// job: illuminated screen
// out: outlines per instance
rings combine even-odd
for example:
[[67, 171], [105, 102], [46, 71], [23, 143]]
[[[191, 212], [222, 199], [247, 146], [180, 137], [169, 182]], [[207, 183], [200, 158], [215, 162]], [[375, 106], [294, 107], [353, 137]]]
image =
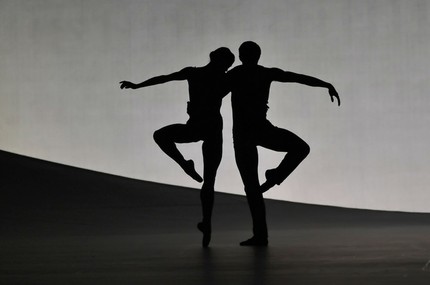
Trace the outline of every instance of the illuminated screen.
[[[239, 64], [238, 46], [247, 39], [257, 42], [262, 48], [261, 65], [310, 75], [332, 83], [339, 92], [342, 102], [340, 107], [332, 103], [326, 89], [310, 87], [292, 83], [274, 83], [271, 89], [268, 118], [274, 125], [293, 131], [311, 146], [311, 154], [284, 183], [265, 194], [265, 198], [358, 208], [424, 212], [430, 212], [430, 165], [429, 160], [430, 126], [430, 2], [423, 0], [398, 1], [310, 0], [291, 1], [281, 0], [250, 1], [234, 0], [135, 0], [47, 1], [0, 0], [0, 149], [56, 162], [139, 179], [196, 188], [200, 187], [158, 148], [152, 137], [154, 131], [166, 125], [187, 122], [188, 87], [186, 81], [177, 81], [136, 90], [119, 90], [119, 80], [140, 82], [154, 76], [172, 73], [188, 66], [202, 66], [208, 63], [210, 51], [222, 46], [230, 48], [236, 56], [235, 66]], [[232, 120], [229, 94], [223, 101], [224, 133], [223, 157], [217, 176], [216, 191], [243, 194], [243, 186], [235, 163], [232, 144]], [[264, 171], [277, 165], [284, 154], [260, 148], [260, 180], [264, 182]], [[185, 157], [194, 160], [198, 171], [202, 171], [201, 142], [178, 146]]]

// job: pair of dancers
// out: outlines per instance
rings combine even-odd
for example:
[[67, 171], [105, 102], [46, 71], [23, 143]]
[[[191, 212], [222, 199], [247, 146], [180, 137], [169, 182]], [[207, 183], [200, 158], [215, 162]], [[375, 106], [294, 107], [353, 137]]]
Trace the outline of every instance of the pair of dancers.
[[[202, 247], [208, 247], [211, 239], [211, 220], [214, 201], [214, 190], [216, 174], [222, 155], [222, 133], [223, 123], [220, 111], [223, 98], [231, 92], [232, 99], [234, 147], [236, 161], [243, 183], [253, 222], [253, 236], [239, 244], [243, 246], [268, 246], [268, 236], [264, 200], [262, 194], [273, 187], [283, 182], [303, 160], [308, 154], [310, 149], [306, 142], [290, 131], [273, 126], [266, 118], [270, 86], [272, 82], [294, 82], [311, 86], [327, 88], [332, 101], [336, 100], [340, 106], [339, 96], [331, 84], [310, 76], [290, 72], [275, 68], [266, 68], [258, 64], [262, 49], [255, 42], [247, 41], [239, 47], [239, 58], [242, 64], [227, 72], [234, 62], [235, 58], [229, 48], [221, 47], [210, 53], [210, 62], [202, 67], [187, 67], [173, 74], [157, 76], [137, 84], [127, 81], [120, 81], [120, 89], [136, 89], [177, 80], [187, 80], [189, 88], [189, 100], [187, 108], [189, 119], [185, 124], [175, 124], [164, 127], [154, 133], [154, 139], [161, 149], [170, 157], [191, 177], [198, 182], [203, 182], [200, 194], [203, 220], [196, 225], [203, 234]], [[277, 168], [265, 171], [266, 180], [261, 186], [258, 177], [258, 158], [257, 145], [276, 151], [287, 153]], [[193, 160], [186, 160], [176, 147], [176, 143], [187, 143], [203, 141], [203, 178], [195, 171]]]

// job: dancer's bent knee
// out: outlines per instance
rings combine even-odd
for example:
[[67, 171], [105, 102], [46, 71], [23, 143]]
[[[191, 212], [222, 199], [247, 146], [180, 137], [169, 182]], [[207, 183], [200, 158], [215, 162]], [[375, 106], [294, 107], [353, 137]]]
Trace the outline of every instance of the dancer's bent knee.
[[159, 145], [164, 143], [166, 142], [166, 138], [165, 133], [162, 129], [158, 129], [160, 130], [155, 131], [153, 135], [153, 138], [155, 142]]
[[299, 150], [300, 155], [303, 159], [307, 157], [309, 155], [310, 151], [310, 146], [305, 142], [304, 141], [301, 145], [301, 146]]

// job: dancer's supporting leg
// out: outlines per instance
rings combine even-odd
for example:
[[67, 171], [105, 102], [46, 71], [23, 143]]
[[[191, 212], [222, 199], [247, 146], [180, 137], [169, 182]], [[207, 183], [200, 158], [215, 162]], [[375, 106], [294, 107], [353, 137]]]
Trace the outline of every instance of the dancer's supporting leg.
[[253, 227], [253, 237], [239, 244], [243, 246], [266, 246], [268, 243], [268, 237], [265, 210], [265, 206], [262, 194], [260, 191], [258, 175], [258, 154], [256, 145], [246, 140], [242, 140], [235, 138], [234, 146], [236, 162], [244, 185], [247, 199], [252, 217]]
[[203, 234], [202, 247], [208, 247], [211, 237], [211, 223], [212, 213], [214, 201], [214, 191], [215, 181], [217, 170], [221, 161], [222, 155], [222, 134], [221, 132], [214, 137], [204, 140], [202, 147], [203, 154], [204, 168], [204, 182], [201, 191], [200, 195], [202, 208], [202, 213], [203, 217], [202, 222], [198, 223], [198, 228]]

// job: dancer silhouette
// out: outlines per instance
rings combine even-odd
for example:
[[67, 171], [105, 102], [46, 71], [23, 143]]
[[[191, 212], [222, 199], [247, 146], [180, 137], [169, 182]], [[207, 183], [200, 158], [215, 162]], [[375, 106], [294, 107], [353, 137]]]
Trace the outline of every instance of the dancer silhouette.
[[[283, 182], [305, 158], [310, 153], [310, 148], [307, 143], [290, 131], [273, 126], [266, 118], [270, 86], [272, 82], [294, 82], [311, 86], [327, 88], [333, 102], [335, 98], [340, 106], [339, 97], [335, 89], [331, 84], [310, 76], [290, 72], [275, 68], [267, 68], [257, 64], [261, 54], [261, 49], [256, 43], [249, 41], [243, 43], [239, 49], [239, 57], [242, 63], [228, 72], [228, 80], [232, 95], [233, 123], [233, 132], [235, 155], [236, 161], [244, 186], [253, 222], [253, 237], [240, 243], [243, 246], [266, 246], [268, 242], [268, 237], [265, 213], [265, 206], [262, 193]], [[258, 157], [257, 146], [280, 152], [288, 152], [276, 168], [265, 171], [266, 181], [260, 186], [258, 175]]]
[[[196, 226], [203, 234], [202, 246], [208, 247], [211, 237], [211, 219], [214, 200], [214, 190], [216, 173], [222, 157], [222, 145], [223, 141], [222, 134], [223, 122], [220, 112], [223, 97], [229, 93], [226, 83], [226, 72], [233, 63], [235, 58], [228, 48], [222, 47], [210, 53], [210, 62], [202, 67], [187, 67], [177, 72], [167, 75], [156, 76], [138, 84], [125, 81], [120, 81], [120, 89], [127, 88], [135, 89], [177, 80], [187, 80], [189, 88], [189, 101], [186, 109], [190, 119], [184, 124], [172, 124], [155, 131], [154, 140], [165, 153], [170, 157], [190, 176], [198, 182], [203, 182], [200, 194], [203, 220]], [[187, 143], [203, 141], [202, 147], [204, 168], [203, 173], [203, 178], [196, 172], [193, 160], [186, 160], [176, 147], [176, 143]]]

